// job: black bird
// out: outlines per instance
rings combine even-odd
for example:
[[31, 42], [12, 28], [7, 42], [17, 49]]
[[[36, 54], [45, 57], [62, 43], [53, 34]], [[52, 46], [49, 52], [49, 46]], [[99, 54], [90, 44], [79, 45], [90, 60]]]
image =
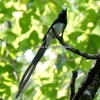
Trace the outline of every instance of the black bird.
[[40, 60], [44, 54], [51, 41], [55, 38], [55, 34], [52, 32], [54, 32], [53, 29], [54, 29], [56, 34], [60, 35], [61, 33], [61, 37], [63, 37], [63, 33], [65, 28], [67, 24], [67, 20], [66, 16], [67, 18], [66, 11], [67, 9], [63, 10], [59, 13], [59, 14], [57, 18], [52, 24], [48, 30], [44, 38], [43, 39], [43, 44], [42, 45], [38, 51], [36, 55], [29, 66], [26, 70], [20, 82], [19, 87], [18, 94], [17, 92], [16, 98], [19, 96], [22, 90], [30, 78], [37, 64]]

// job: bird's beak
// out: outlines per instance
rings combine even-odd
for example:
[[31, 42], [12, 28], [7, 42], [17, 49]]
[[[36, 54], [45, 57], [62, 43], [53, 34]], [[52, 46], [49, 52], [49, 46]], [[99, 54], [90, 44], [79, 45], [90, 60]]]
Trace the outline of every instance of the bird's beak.
[[67, 9], [66, 7], [65, 12]]

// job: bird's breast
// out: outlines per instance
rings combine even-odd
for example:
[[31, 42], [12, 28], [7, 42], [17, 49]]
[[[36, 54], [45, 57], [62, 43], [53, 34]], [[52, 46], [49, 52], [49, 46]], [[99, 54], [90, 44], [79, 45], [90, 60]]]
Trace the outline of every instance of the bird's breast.
[[62, 23], [58, 23], [53, 26], [53, 27], [57, 35], [58, 33], [58, 36], [61, 32], [62, 33], [63, 28], [64, 24]]
[[52, 40], [55, 36], [55, 34], [53, 32], [52, 27], [53, 27], [57, 35], [58, 34], [59, 36], [60, 32], [61, 34], [64, 26], [64, 24], [62, 23], [56, 23], [58, 24], [54, 24], [49, 31], [46, 37], [46, 45], [48, 45]]

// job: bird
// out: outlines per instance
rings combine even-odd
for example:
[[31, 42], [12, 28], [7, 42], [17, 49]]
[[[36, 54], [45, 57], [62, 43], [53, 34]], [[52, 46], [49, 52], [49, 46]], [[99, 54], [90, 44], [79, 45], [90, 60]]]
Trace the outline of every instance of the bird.
[[30, 78], [36, 67], [36, 66], [44, 54], [50, 43], [55, 37], [54, 30], [55, 32], [55, 33], [61, 37], [62, 38], [63, 37], [63, 33], [66, 27], [67, 23], [67, 8], [62, 10], [61, 10], [59, 14], [58, 15], [57, 19], [55, 19], [53, 23], [51, 25], [47, 32], [42, 41], [43, 42], [37, 53], [28, 67], [23, 75], [21, 80], [19, 84], [18, 92], [17, 93], [16, 98], [18, 98], [22, 91], [25, 86]]

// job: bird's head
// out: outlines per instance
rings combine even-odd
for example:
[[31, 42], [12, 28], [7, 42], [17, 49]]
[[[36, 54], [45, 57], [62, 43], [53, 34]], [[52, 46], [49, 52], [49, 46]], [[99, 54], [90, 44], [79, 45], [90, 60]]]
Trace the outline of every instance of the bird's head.
[[67, 8], [61, 11], [60, 12], [58, 16], [58, 17], [62, 18], [66, 18], [66, 12]]

